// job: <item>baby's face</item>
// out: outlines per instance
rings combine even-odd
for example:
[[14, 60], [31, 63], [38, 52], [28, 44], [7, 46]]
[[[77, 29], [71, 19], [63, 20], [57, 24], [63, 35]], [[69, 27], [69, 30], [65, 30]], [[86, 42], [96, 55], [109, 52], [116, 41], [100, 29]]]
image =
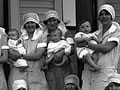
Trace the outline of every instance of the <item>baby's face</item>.
[[9, 39], [16, 40], [18, 39], [18, 36], [16, 31], [10, 31], [8, 34]]
[[61, 37], [59, 33], [57, 32], [53, 33], [51, 33], [51, 41], [56, 42], [60, 41]]
[[65, 87], [65, 90], [77, 90], [77, 86], [76, 85], [72, 83], [68, 83]]
[[120, 90], [120, 85], [116, 84], [117, 85], [113, 84], [110, 84], [109, 86], [109, 90]]
[[90, 22], [87, 21], [83, 23], [79, 26], [79, 31], [82, 32], [86, 33], [86, 34], [90, 33], [91, 29], [91, 27]]

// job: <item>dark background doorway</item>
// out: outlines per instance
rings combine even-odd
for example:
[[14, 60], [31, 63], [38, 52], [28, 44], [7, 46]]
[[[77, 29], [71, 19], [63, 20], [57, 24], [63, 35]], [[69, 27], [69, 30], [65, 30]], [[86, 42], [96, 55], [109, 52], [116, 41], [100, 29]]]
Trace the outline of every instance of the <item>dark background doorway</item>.
[[77, 14], [76, 18], [77, 16], [76, 20], [77, 26], [80, 21], [81, 20], [85, 19], [89, 19], [90, 20], [92, 24], [92, 28], [94, 28], [91, 30], [95, 31], [97, 28], [97, 0], [76, 0], [76, 16]]
[[[9, 29], [9, 20], [8, 7], [8, 0], [0, 0], [1, 1], [3, 1], [2, 5], [3, 7], [2, 12], [3, 10], [3, 22], [2, 20], [3, 24], [2, 22], [2, 27], [5, 28], [6, 33], [8, 33]], [[7, 80], [8, 80], [9, 73], [10, 71], [9, 64], [5, 63], [3, 65], [5, 75]]]
[[[79, 22], [84, 19], [86, 20], [86, 19], [90, 20], [90, 21], [92, 25], [92, 31], [98, 30], [97, 29], [97, 0], [76, 0], [76, 16], [77, 14], [76, 18], [77, 28], [79, 23]], [[82, 62], [78, 59], [77, 60], [77, 64], [78, 68], [77, 66], [78, 70], [78, 75], [80, 79], [80, 88], [82, 84], [82, 82], [81, 77], [83, 68], [84, 66]]]

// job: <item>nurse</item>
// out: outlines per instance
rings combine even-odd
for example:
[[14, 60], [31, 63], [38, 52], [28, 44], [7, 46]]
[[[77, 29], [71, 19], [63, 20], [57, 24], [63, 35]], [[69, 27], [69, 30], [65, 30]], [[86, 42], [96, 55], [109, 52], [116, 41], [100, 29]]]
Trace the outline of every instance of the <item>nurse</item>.
[[76, 45], [80, 47], [85, 46], [89, 48], [94, 50], [99, 53], [99, 59], [97, 64], [101, 69], [100, 71], [96, 72], [92, 72], [92, 76], [90, 82], [90, 86], [88, 89], [87, 84], [83, 86], [82, 85], [82, 90], [104, 90], [104, 89], [108, 84], [108, 82], [107, 81], [110, 76], [117, 73], [117, 66], [119, 58], [119, 50], [120, 34], [120, 29], [112, 23], [115, 18], [115, 12], [114, 8], [110, 5], [108, 4], [104, 4], [106, 5], [102, 5], [99, 9], [98, 15], [99, 19], [99, 21], [100, 21], [102, 25], [102, 29], [98, 30], [95, 32], [94, 32], [98, 37], [100, 41], [100, 44], [93, 44], [86, 41], [86, 43]]

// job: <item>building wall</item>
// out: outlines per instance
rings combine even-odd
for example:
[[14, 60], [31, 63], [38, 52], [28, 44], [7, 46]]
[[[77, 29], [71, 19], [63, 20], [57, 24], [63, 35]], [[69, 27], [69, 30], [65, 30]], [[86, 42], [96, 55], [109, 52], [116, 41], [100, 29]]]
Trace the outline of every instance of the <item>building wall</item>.
[[23, 22], [22, 20], [23, 14], [30, 12], [33, 12], [38, 14], [40, 18], [40, 20], [41, 22], [44, 18], [44, 13], [47, 11], [52, 9], [58, 11], [60, 19], [62, 19], [62, 9], [61, 9], [62, 7], [61, 2], [62, 4], [62, 0], [10, 0], [9, 5], [10, 9], [9, 11], [10, 21], [9, 19], [10, 23], [9, 24], [10, 28], [15, 28], [19, 30], [21, 25]]
[[23, 24], [22, 18], [25, 13], [34, 12], [32, 13], [37, 13], [39, 15], [40, 21], [43, 21], [45, 12], [47, 12], [49, 10], [54, 10], [55, 8], [54, 4], [54, 0], [22, 0], [18, 1], [20, 2], [20, 8], [19, 6], [20, 10], [20, 25]]
[[110, 4], [114, 7], [116, 14], [115, 21], [119, 22], [120, 25], [120, 0], [106, 0], [106, 3]]

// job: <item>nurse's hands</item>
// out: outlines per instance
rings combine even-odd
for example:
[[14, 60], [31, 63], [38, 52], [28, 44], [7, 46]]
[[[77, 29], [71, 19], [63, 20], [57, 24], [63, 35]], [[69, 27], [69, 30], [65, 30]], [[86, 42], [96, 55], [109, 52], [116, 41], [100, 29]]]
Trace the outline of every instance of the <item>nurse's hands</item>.
[[58, 52], [54, 54], [53, 63], [58, 63], [62, 62], [63, 58], [62, 60], [64, 53], [65, 55], [64, 49], [63, 49]]
[[81, 41], [83, 42], [76, 43], [76, 47], [85, 47], [87, 42], [88, 41]]
[[21, 58], [21, 54], [17, 51], [13, 49], [10, 48], [9, 51], [9, 58], [15, 61], [20, 58]]

